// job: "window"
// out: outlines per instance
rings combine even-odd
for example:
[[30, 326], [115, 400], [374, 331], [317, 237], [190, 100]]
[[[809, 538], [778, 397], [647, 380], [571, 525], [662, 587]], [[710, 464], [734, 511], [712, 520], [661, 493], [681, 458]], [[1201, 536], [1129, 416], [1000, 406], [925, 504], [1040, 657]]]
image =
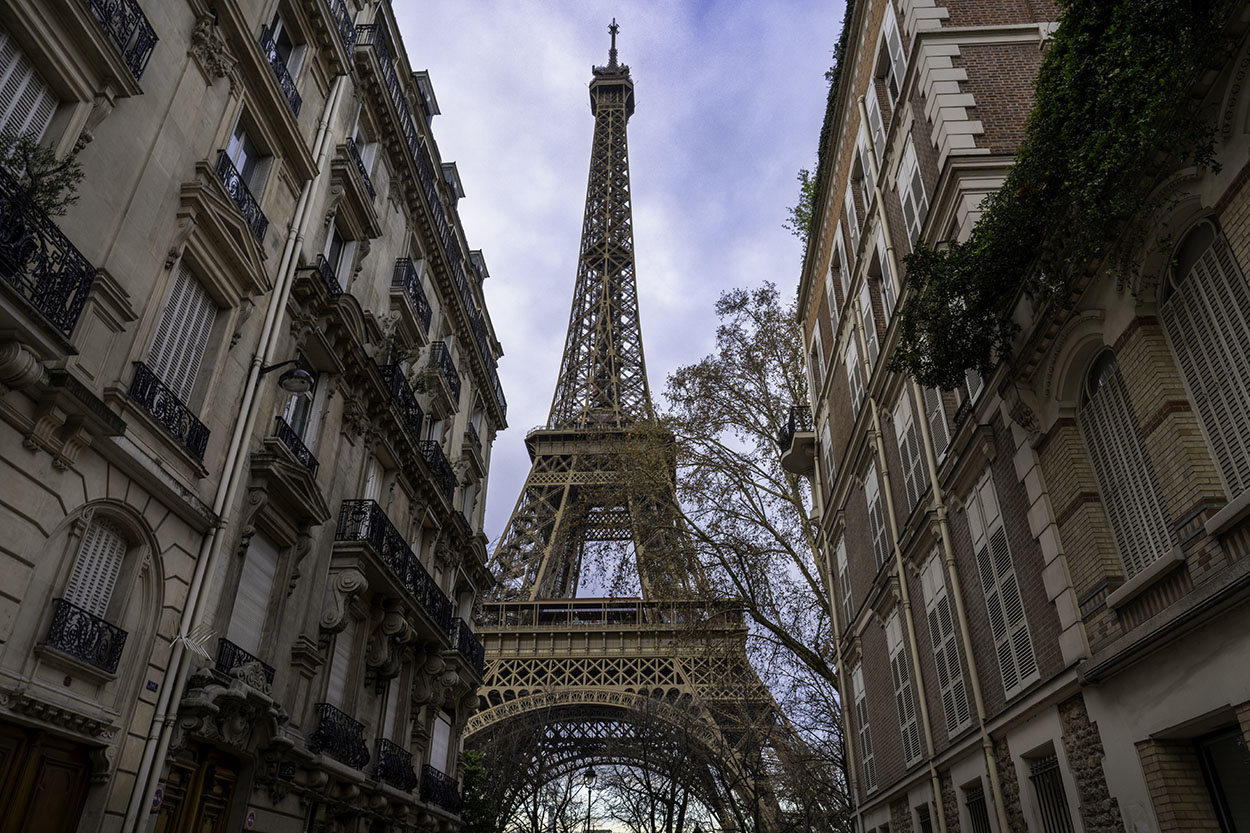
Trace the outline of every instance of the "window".
[[451, 720], [445, 712], [440, 712], [436, 718], [434, 724], [430, 755], [430, 766], [441, 772], [446, 772], [448, 767], [448, 758], [451, 742]]
[[896, 185], [899, 195], [910, 242], [914, 244], [919, 239], [928, 210], [928, 202], [920, 172], [913, 140], [909, 137], [901, 161]]
[[838, 326], [838, 307], [834, 289], [836, 277], [840, 270], [840, 253], [835, 243], [834, 250], [829, 270], [826, 275], [825, 288], [826, 300], [834, 342], [836, 343]]
[[324, 254], [327, 263], [340, 282], [345, 284], [351, 275], [357, 243], [343, 234], [337, 223], [333, 223], [327, 235]]
[[930, 810], [928, 804], [923, 804], [915, 808], [918, 829], [920, 833], [934, 833]]
[[244, 650], [254, 655], [261, 654], [262, 635], [279, 558], [279, 549], [276, 543], [258, 531], [249, 542], [239, 580], [226, 638]]
[[860, 236], [860, 232], [855, 199], [854, 194], [854, 184], [848, 181], [844, 196], [844, 202], [846, 213], [846, 217], [849, 230], [852, 252], [858, 253], [858, 248]]
[[1250, 796], [1244, 788], [1250, 781], [1250, 755], [1240, 727], [1235, 725], [1197, 740], [1196, 745], [1212, 805], [1221, 823], [1221, 830], [1240, 831], [1250, 830]]
[[845, 540], [839, 539], [835, 552], [839, 588], [841, 592], [841, 600], [843, 616], [843, 628], [848, 627], [853, 620], [855, 612], [849, 574], [847, 550]]
[[855, 340], [851, 338], [848, 342], [845, 362], [853, 407], [853, 411], [857, 413], [862, 402], [864, 391], [863, 373]]
[[874, 146], [878, 160], [884, 160], [886, 133], [875, 83], [870, 83], [867, 88], [866, 97], [866, 108], [868, 115], [868, 120]]
[[897, 711], [905, 761], [910, 765], [921, 757], [922, 752], [915, 698], [910, 679], [910, 660], [903, 637], [901, 619], [897, 608], [886, 621], [885, 628]]
[[385, 699], [380, 736], [393, 741], [400, 737], [401, 733], [396, 725], [399, 703], [403, 695], [399, 676], [395, 676], [388, 681], [385, 691]]
[[[856, 145], [856, 150], [858, 157], [858, 178], [864, 204], [866, 208], [865, 217], [875, 200], [876, 193], [875, 184], [875, 167], [869, 153], [869, 140], [864, 125], [860, 123]], [[854, 170], [851, 177], [856, 178]]]
[[287, 68], [292, 77], [298, 75], [306, 50], [306, 46], [293, 28], [288, 25], [281, 12], [275, 14], [269, 26], [266, 30], [271, 39], [278, 57]]
[[314, 381], [313, 387], [306, 392], [290, 394], [283, 411], [282, 417], [300, 439], [306, 439], [315, 429], [316, 414], [315, 409], [320, 379], [320, 375], [305, 366], [301, 360], [300, 366], [312, 373]]
[[378, 501], [381, 495], [384, 472], [382, 465], [375, 457], [371, 457], [366, 467], [362, 493], [364, 499]]
[[987, 469], [967, 501], [967, 516], [997, 658], [1006, 696], [1011, 697], [1035, 679], [1038, 673], [1024, 609], [991, 472]]
[[1225, 239], [1208, 220], [1193, 228], [1178, 247], [1160, 315], [1217, 464], [1232, 499], [1250, 489], [1250, 288]]
[[882, 300], [885, 318], [889, 321], [895, 308], [897, 297], [894, 281], [883, 230], [879, 225], [877, 229], [875, 243], [876, 247], [877, 273], [881, 283]]
[[888, 91], [891, 105], [896, 107], [898, 97], [901, 92], [906, 63], [902, 42], [894, 17], [893, 8], [887, 7], [883, 20], [883, 31], [881, 41], [878, 47], [877, 77], [883, 81]]
[[964, 802], [964, 806], [972, 833], [992, 833], [984, 791], [979, 780], [962, 788]]
[[971, 717], [963, 673], [957, 645], [951, 605], [946, 589], [942, 559], [936, 550], [925, 564], [921, 577], [922, 589], [941, 701], [946, 722], [948, 738], [952, 738], [970, 723]]
[[1052, 753], [1030, 763], [1029, 779], [1032, 785], [1042, 823], [1043, 833], [1074, 833], [1073, 826], [1058, 761], [1056, 754]]
[[1171, 550], [1173, 545], [1153, 465], [1143, 443], [1125, 384], [1114, 354], [1105, 348], [1095, 359], [1088, 371], [1079, 404], [1078, 423], [1092, 460], [1104, 506], [1123, 560], [1126, 575], [1130, 578]]
[[821, 335], [820, 322], [816, 321], [813, 330], [810, 355], [815, 384], [813, 402], [817, 402], [823, 386], [825, 376], [824, 363], [824, 353]]
[[128, 546], [128, 541], [118, 526], [106, 519], [93, 519], [87, 524], [64, 593], [64, 599], [91, 614], [102, 619], [106, 617], [112, 596]]
[[834, 455], [830, 425], [827, 418], [822, 422], [821, 439], [822, 451], [826, 472], [826, 484], [831, 489], [836, 476], [836, 471], [834, 463]]
[[913, 510], [928, 487], [924, 457], [921, 450], [918, 427], [914, 418], [911, 399], [905, 388], [895, 409], [893, 417], [895, 433], [899, 448], [902, 466], [908, 513]]
[[227, 155], [254, 198], [258, 199], [265, 183], [272, 160], [250, 136], [244, 124], [244, 119], [240, 118], [227, 147]]
[[850, 257], [854, 252], [848, 252], [845, 245], [842, 229], [840, 224], [836, 230], [835, 241], [835, 252], [838, 256], [838, 260], [840, 267], [838, 275], [841, 289], [844, 309], [850, 302], [850, 294], [851, 262]]
[[873, 367], [879, 354], [879, 346], [876, 322], [868, 281], [864, 280], [860, 285], [859, 296], [859, 307], [863, 325], [865, 342], [869, 366]]
[[865, 479], [865, 496], [867, 504], [869, 526], [878, 570], [889, 560], [891, 547], [886, 530], [882, 497], [880, 491], [877, 471], [875, 463], [869, 466]]
[[875, 762], [871, 736], [868, 706], [862, 669], [862, 665], [857, 665], [851, 672], [853, 694], [865, 791], [873, 790], [877, 787]]
[[925, 388], [923, 392], [923, 403], [935, 454], [940, 458], [945, 452], [949, 445], [950, 436], [944, 411], [941, 394], [936, 388]]
[[0, 135], [27, 136], [36, 141], [41, 139], [59, 103], [57, 98], [18, 46], [14, 38], [0, 27]]
[[189, 401], [202, 365], [217, 312], [217, 306], [185, 264], [180, 264], [156, 330], [147, 360], [148, 367], [184, 404]]
[[341, 709], [345, 706], [351, 662], [355, 646], [357, 623], [349, 614], [344, 620], [344, 628], [335, 637], [328, 672], [326, 702]]

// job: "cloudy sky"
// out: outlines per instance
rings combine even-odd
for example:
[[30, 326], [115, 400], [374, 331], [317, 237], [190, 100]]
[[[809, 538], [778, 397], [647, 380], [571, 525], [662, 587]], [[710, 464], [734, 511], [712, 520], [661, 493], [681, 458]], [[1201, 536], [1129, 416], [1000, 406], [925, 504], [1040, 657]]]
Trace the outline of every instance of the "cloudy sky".
[[636, 261], [645, 352], [653, 397], [659, 398], [669, 372], [708, 353], [714, 342], [714, 301], [721, 290], [773, 280], [788, 294], [798, 282], [800, 243], [781, 226], [797, 194], [796, 170], [813, 165], [827, 88], [824, 79], [843, 10], [839, 0], [400, 0], [395, 6], [413, 68], [428, 68], [442, 114], [432, 124], [443, 160], [457, 163], [466, 194], [459, 208], [471, 247], [482, 249], [491, 275], [484, 288], [492, 320], [505, 352], [499, 370], [509, 405], [509, 429], [499, 434], [493, 450], [485, 529], [492, 541], [501, 534], [530, 467], [523, 434], [547, 418], [563, 344], [575, 275], [593, 124], [587, 93], [591, 64], [606, 64], [609, 20], [617, 18], [619, 59], [631, 67], [638, 107], [628, 126]]

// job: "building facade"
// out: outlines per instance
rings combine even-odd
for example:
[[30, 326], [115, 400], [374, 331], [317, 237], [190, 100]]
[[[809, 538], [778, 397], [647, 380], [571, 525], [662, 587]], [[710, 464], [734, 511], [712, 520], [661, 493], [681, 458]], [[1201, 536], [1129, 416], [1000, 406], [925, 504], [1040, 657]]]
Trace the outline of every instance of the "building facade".
[[22, 136], [82, 165], [76, 204], [58, 218], [28, 196], [11, 165], [0, 177], [0, 529], [0, 831], [458, 830], [461, 738], [481, 677], [483, 652], [468, 623], [476, 596], [491, 585], [482, 526], [491, 443], [507, 417], [495, 363], [501, 354], [484, 302], [485, 260], [467, 244], [455, 207], [463, 193], [454, 163], [442, 161], [430, 125], [439, 109], [428, 74], [412, 71], [390, 4], [382, 0], [15, 2], [0, 5], [0, 136]]
[[1226, 26], [1237, 50], [1193, 92], [1216, 117], [1216, 169], [1171, 171], [1154, 199], [1136, 278], [1096, 270], [1081, 286], [1077, 302], [1065, 310], [1016, 308], [1022, 327], [1009, 361], [951, 391], [926, 389], [886, 367], [898, 344], [899, 309], [910, 297], [902, 259], [918, 241], [967, 240], [983, 198], [1000, 185], [1022, 140], [1035, 78], [1061, 10], [1057, 4], [926, 0], [862, 0], [853, 4], [824, 148], [829, 169], [817, 198], [799, 292], [811, 387], [812, 410], [797, 409], [782, 436], [783, 466], [813, 478], [842, 685], [849, 777], [859, 831], [1085, 832], [1250, 830], [1244, 787], [1250, 780], [1250, 467], [1250, 224], [1248, 105], [1242, 78], [1249, 54], [1243, 13]]

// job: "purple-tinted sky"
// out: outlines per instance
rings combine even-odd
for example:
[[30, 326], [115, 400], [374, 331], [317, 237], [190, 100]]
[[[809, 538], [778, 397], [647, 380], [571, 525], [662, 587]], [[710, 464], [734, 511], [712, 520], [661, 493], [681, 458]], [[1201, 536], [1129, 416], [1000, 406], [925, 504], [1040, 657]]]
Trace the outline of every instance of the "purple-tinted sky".
[[422, 0], [398, 0], [394, 3], [413, 68], [428, 68], [442, 113], [432, 124], [443, 160], [457, 162], [466, 195], [459, 208], [471, 247], [482, 249], [491, 275], [484, 288], [495, 330], [506, 352], [499, 369], [508, 400], [510, 428], [498, 436], [493, 451], [485, 530], [492, 540], [501, 534], [530, 467], [522, 439], [527, 430], [546, 421], [563, 345], [575, 275], [593, 124], [587, 93], [591, 64], [606, 64], [609, 20], [619, 22], [618, 57], [631, 67], [638, 104], [629, 131], [636, 264], [645, 352], [653, 397], [659, 399], [669, 372], [706, 354], [714, 343], [714, 300], [723, 289], [775, 281], [787, 297], [798, 281], [800, 243], [780, 226], [796, 196], [795, 172], [812, 166], [825, 102], [826, 72], [844, 4], [832, 0]]

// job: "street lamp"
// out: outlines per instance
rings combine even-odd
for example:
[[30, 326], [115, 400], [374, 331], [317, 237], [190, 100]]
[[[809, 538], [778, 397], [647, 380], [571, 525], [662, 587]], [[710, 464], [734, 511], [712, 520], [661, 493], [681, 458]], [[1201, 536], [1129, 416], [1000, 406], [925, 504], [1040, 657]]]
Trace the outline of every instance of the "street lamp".
[[591, 790], [593, 786], [597, 776], [593, 766], [589, 766], [583, 774], [583, 778], [587, 791], [587, 813], [585, 829], [585, 833], [589, 833], [590, 829], [591, 814], [592, 796]]

